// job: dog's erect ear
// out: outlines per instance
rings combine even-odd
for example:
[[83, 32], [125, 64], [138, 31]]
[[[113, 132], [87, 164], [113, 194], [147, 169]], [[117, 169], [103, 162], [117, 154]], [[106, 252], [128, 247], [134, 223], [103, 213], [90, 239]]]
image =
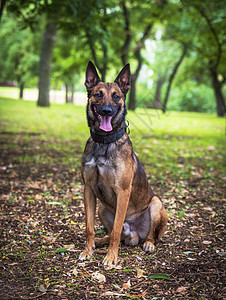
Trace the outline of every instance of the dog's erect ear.
[[117, 83], [124, 94], [126, 94], [128, 91], [130, 87], [130, 65], [128, 64], [126, 64], [119, 74], [115, 80], [115, 83]]
[[89, 61], [86, 71], [86, 79], [85, 84], [87, 91], [91, 91], [94, 86], [95, 86], [101, 81], [94, 65], [91, 61]]

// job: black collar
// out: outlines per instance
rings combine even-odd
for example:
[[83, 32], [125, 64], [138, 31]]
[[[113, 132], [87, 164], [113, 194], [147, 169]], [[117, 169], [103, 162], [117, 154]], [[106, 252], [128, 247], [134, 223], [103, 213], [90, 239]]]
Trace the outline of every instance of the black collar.
[[126, 130], [127, 126], [126, 123], [124, 123], [123, 128], [118, 131], [117, 132], [105, 135], [101, 135], [93, 132], [93, 131], [90, 130], [90, 132], [92, 139], [96, 142], [104, 144], [107, 144], [115, 142], [121, 138], [124, 134], [125, 132], [126, 134]]

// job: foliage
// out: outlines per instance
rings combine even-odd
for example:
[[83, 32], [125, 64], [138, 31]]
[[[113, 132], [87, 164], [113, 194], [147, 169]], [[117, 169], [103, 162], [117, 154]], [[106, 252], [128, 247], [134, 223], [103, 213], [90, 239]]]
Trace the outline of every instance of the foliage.
[[16, 81], [19, 83], [23, 82], [28, 86], [33, 86], [37, 84], [38, 68], [39, 55], [40, 47], [40, 43], [41, 37], [39, 32], [35, 33], [35, 34], [30, 31], [29, 28], [22, 30], [18, 25], [17, 21], [11, 18], [5, 16], [2, 21], [1, 25], [0, 36], [1, 41], [0, 60], [0, 70], [1, 68], [0, 79], [2, 81]]
[[[85, 2], [81, 0], [77, 1], [70, 0], [62, 1], [58, 0], [38, 1], [8, 0], [1, 25], [0, 37], [5, 41], [0, 50], [1, 66], [1, 80], [11, 79], [19, 81], [25, 81], [28, 85], [37, 83], [37, 66], [44, 25], [47, 19], [51, 19], [57, 24], [58, 30], [53, 57], [52, 80], [52, 85], [59, 87], [62, 83], [72, 86], [75, 81], [79, 81], [84, 72], [88, 60], [92, 59], [100, 71], [102, 78], [112, 79], [121, 67], [122, 63], [127, 62], [131, 64], [133, 86], [143, 64], [145, 76], [140, 76], [138, 84], [137, 104], [152, 107], [158, 97], [159, 102], [163, 101], [172, 76], [172, 72], [184, 47], [186, 47], [186, 54], [172, 81], [171, 95], [169, 97], [169, 108], [204, 111], [212, 111], [215, 106], [222, 116], [224, 105], [225, 68], [226, 64], [224, 12], [224, 4], [221, 0], [213, 1], [209, 0], [202, 2], [196, 0], [166, 1], [124, 1], [115, 0], [110, 2], [105, 0]], [[140, 92], [140, 86], [144, 87], [149, 80], [153, 81], [150, 97], [140, 97], [141, 93], [146, 95], [146, 91]], [[215, 93], [211, 92], [212, 100], [205, 91], [204, 84], [207, 90], [213, 89]], [[204, 97], [208, 98], [207, 105], [202, 104]], [[132, 98], [131, 94], [136, 95], [133, 88], [128, 98]], [[145, 51], [141, 50], [146, 45]], [[28, 29], [32, 29], [33, 35]], [[147, 47], [149, 43], [153, 47]], [[6, 55], [9, 48], [9, 56]], [[7, 29], [10, 34], [6, 34]], [[149, 74], [151, 69], [153, 74]], [[216, 100], [214, 105], [214, 96]], [[175, 93], [178, 97], [174, 97]]]
[[168, 109], [172, 110], [187, 111], [192, 111], [201, 112], [214, 113], [216, 110], [216, 104], [213, 100], [214, 96], [213, 91], [210, 87], [204, 84], [199, 84], [195, 81], [186, 81], [183, 85], [178, 88], [179, 87], [174, 87], [174, 88], [171, 94], [171, 100], [173, 97], [174, 101], [169, 102]]

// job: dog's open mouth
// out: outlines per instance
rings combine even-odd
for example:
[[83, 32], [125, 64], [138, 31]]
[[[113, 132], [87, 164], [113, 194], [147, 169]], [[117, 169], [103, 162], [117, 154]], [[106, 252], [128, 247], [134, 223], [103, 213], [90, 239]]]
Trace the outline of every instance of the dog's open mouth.
[[112, 116], [106, 116], [108, 115], [103, 116], [97, 113], [96, 107], [94, 107], [94, 111], [98, 118], [100, 122], [100, 124], [99, 128], [104, 131], [107, 132], [112, 131], [112, 126], [111, 122], [113, 118], [117, 114], [117, 110]]

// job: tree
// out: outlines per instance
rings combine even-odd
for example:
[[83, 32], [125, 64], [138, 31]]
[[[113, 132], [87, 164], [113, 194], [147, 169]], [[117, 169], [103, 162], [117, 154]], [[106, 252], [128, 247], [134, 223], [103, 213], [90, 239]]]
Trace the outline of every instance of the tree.
[[50, 104], [49, 100], [50, 80], [50, 73], [51, 65], [52, 53], [55, 40], [56, 36], [57, 27], [53, 20], [49, 19], [47, 22], [44, 37], [43, 39], [41, 53], [40, 58], [39, 79], [39, 88], [38, 103], [37, 101], [38, 106], [49, 106]]
[[[165, 4], [163, 0], [158, 3], [150, 3], [150, 1], [141, 3], [136, 2], [132, 5], [127, 5], [126, 0], [123, 0], [121, 3], [124, 20], [124, 42], [121, 48], [121, 60], [124, 65], [131, 55], [137, 62], [135, 70], [131, 75], [131, 87], [129, 97], [129, 101], [128, 108], [132, 110], [136, 109], [136, 82], [140, 72], [143, 62], [141, 51], [144, 46], [145, 40], [149, 37], [155, 21], [157, 17], [161, 14], [160, 8], [163, 8]], [[133, 20], [134, 28], [131, 24], [131, 15], [133, 15]], [[135, 12], [139, 12], [138, 14]]]
[[58, 38], [56, 41], [53, 53], [52, 83], [53, 86], [65, 85], [65, 103], [73, 103], [74, 92], [74, 88], [77, 80], [80, 84], [79, 76], [82, 71], [84, 75], [84, 67], [90, 59], [90, 55], [89, 51], [80, 51], [81, 48], [86, 49], [86, 43], [85, 38], [81, 39], [76, 36], [71, 36], [61, 31], [58, 34]]
[[2, 81], [17, 81], [20, 90], [19, 94], [19, 98], [23, 98], [23, 92], [24, 86], [28, 86], [37, 82], [38, 72], [39, 49], [40, 35], [39, 33], [33, 34], [29, 28], [22, 30], [18, 26], [17, 21], [12, 18], [6, 17], [8, 16], [3, 16], [0, 33], [1, 44], [0, 51], [0, 70], [1, 68], [0, 79]]
[[1, 0], [0, 5], [0, 20], [1, 20], [4, 9], [6, 4], [7, 0]]
[[[206, 8], [196, 4], [194, 6], [198, 11], [204, 19], [209, 30], [208, 34], [211, 35], [212, 33], [212, 39], [214, 40], [215, 48], [213, 51], [217, 54], [216, 55], [215, 59], [211, 58], [209, 60], [209, 69], [210, 75], [212, 79], [212, 83], [215, 94], [216, 101], [217, 107], [217, 112], [218, 116], [223, 117], [225, 113], [225, 102], [224, 97], [222, 91], [222, 86], [221, 82], [218, 78], [218, 68], [222, 57], [223, 39], [220, 35], [221, 33], [214, 28], [214, 19], [212, 22], [211, 20], [208, 16], [206, 10]], [[222, 11], [223, 7], [221, 7]], [[221, 21], [222, 23], [222, 18]]]
[[187, 50], [187, 45], [182, 45], [182, 52], [171, 73], [168, 82], [168, 84], [165, 96], [163, 101], [162, 110], [164, 114], [166, 112], [166, 108], [170, 92], [171, 87], [174, 77], [175, 77], [179, 67], [181, 64], [186, 54]]
[[210, 85], [211, 84], [215, 92], [215, 98], [218, 116], [223, 116], [225, 112], [225, 103], [222, 88], [224, 81], [225, 67], [226, 63], [223, 49], [225, 46], [225, 25], [223, 21], [223, 15], [224, 7], [222, 1], [217, 0], [213, 1], [208, 0], [203, 2], [196, 0], [189, 1], [183, 0], [177, 3], [172, 3], [169, 10], [165, 16], [165, 22], [166, 28], [164, 38], [174, 40], [188, 46], [187, 47], [186, 52], [186, 56], [193, 55], [196, 59], [194, 62], [190, 76], [201, 79], [200, 73], [203, 79], [207, 77], [206, 83]]

